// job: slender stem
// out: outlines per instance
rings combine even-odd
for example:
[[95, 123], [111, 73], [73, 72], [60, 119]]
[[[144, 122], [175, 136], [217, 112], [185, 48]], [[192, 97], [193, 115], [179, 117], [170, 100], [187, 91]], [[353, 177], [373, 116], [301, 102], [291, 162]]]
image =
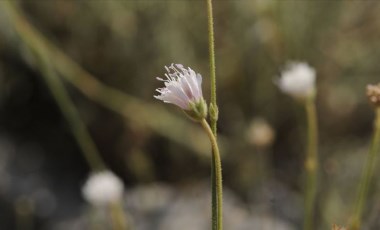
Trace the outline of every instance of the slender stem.
[[[212, 0], [206, 0], [207, 2], [208, 31], [209, 49], [210, 78], [211, 95], [209, 111], [211, 124], [211, 128], [213, 135], [216, 141], [217, 133], [217, 129], [218, 111], [216, 95], [216, 74], [215, 59], [214, 38], [213, 13]], [[212, 230], [218, 229], [218, 225], [217, 221], [218, 217], [218, 204], [216, 193], [217, 195], [216, 187], [212, 185], [212, 199], [211, 203], [212, 209]], [[213, 149], [211, 164], [211, 185], [217, 184], [217, 179], [216, 177], [217, 171], [215, 163], [216, 161], [215, 157], [214, 148]]]
[[212, 0], [207, 0], [207, 4], [208, 26], [209, 48], [209, 52], [210, 74], [210, 84], [211, 88], [210, 107], [210, 114], [211, 128], [213, 132], [213, 133], [216, 137], [218, 114], [218, 112], [216, 94], [216, 74], [215, 59], [214, 38], [214, 32], [213, 13]]
[[314, 97], [311, 97], [306, 101], [305, 106], [307, 117], [307, 128], [308, 132], [307, 153], [305, 162], [306, 178], [305, 204], [305, 209], [304, 230], [311, 230], [313, 226], [313, 222], [314, 214], [315, 207], [314, 207], [317, 188], [317, 181], [318, 159], [318, 151], [317, 147], [318, 139], [317, 116], [315, 102]]
[[212, 184], [213, 191], [215, 191], [216, 203], [216, 210], [217, 210], [216, 214], [213, 218], [212, 223], [213, 223], [212, 228], [214, 230], [222, 230], [223, 228], [223, 224], [222, 217], [223, 219], [222, 204], [223, 206], [222, 199], [223, 188], [222, 185], [222, 170], [221, 161], [217, 140], [211, 129], [209, 125], [205, 119], [204, 118], [201, 122], [201, 123], [206, 132], [209, 137], [212, 147], [212, 151], [214, 162], [212, 163], [216, 166], [214, 171], [215, 175], [215, 183]]
[[15, 218], [16, 224], [15, 222], [16, 228], [18, 230], [30, 230], [34, 229], [34, 205], [32, 200], [27, 198], [28, 197], [21, 196], [23, 197], [18, 198], [15, 203], [14, 205], [15, 213]]
[[[267, 190], [264, 185], [267, 180], [268, 182], [268, 180], [270, 176], [270, 166], [269, 161], [270, 163], [269, 155], [270, 155], [266, 148], [257, 148], [256, 150], [257, 160], [258, 182], [258, 183], [260, 187], [260, 197], [266, 197], [267, 191]], [[275, 226], [276, 228], [274, 221], [263, 221], [259, 229], [276, 229]], [[260, 218], [264, 219], [266, 217], [271, 214], [268, 213], [269, 209], [264, 211], [260, 213]]]
[[380, 141], [380, 108], [376, 108], [376, 115], [374, 123], [374, 132], [371, 145], [367, 159], [366, 165], [364, 168], [361, 181], [360, 180], [359, 190], [356, 203], [354, 209], [354, 213], [352, 218], [350, 230], [357, 230], [361, 228], [361, 224], [364, 205], [367, 199], [370, 184], [372, 180], [376, 165], [378, 156]]
[[106, 226], [104, 225], [104, 221], [100, 221], [101, 218], [100, 217], [98, 211], [99, 211], [97, 207], [93, 206], [90, 211], [89, 216], [89, 228], [92, 230], [101, 230], [106, 229]]
[[115, 204], [111, 204], [110, 208], [112, 223], [112, 229], [115, 230], [125, 230], [127, 229], [127, 225], [124, 212], [121, 204], [119, 203], [113, 203]]

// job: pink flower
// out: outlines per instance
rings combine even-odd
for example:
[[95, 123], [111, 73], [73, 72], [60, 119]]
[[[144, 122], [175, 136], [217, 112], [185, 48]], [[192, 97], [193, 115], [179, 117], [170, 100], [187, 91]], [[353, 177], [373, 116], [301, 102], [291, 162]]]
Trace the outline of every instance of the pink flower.
[[165, 87], [155, 90], [161, 94], [159, 95], [155, 95], [154, 98], [161, 100], [166, 103], [174, 104], [185, 110], [193, 110], [194, 105], [196, 105], [204, 101], [203, 98], [201, 86], [202, 82], [202, 76], [198, 73], [197, 73], [189, 67], [186, 69], [180, 64], [171, 64], [169, 67], [165, 66], [167, 72], [165, 75], [167, 79], [164, 79], [157, 77], [157, 79], [164, 82]]

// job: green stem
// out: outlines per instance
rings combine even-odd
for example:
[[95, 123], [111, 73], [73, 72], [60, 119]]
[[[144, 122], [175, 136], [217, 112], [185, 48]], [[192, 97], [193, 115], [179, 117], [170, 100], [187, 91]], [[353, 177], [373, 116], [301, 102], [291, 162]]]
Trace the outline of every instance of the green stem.
[[[212, 134], [216, 140], [217, 135], [217, 131], [218, 109], [216, 99], [216, 74], [215, 59], [214, 38], [213, 13], [212, 0], [206, 0], [207, 2], [208, 31], [209, 49], [210, 78], [210, 83], [211, 91], [209, 112], [211, 125]], [[217, 220], [218, 219], [217, 198], [216, 193], [217, 195], [216, 187], [212, 185], [212, 199], [211, 203], [212, 209], [212, 229], [214, 230], [218, 229], [218, 225]], [[214, 156], [216, 155], [213, 150], [211, 162], [211, 185], [217, 184], [216, 173], [216, 166], [215, 164], [216, 160]]]
[[212, 169], [213, 174], [214, 172], [215, 178], [215, 183], [212, 183], [212, 188], [213, 194], [216, 198], [216, 202], [215, 204], [216, 210], [215, 216], [213, 212], [212, 221], [212, 229], [215, 230], [222, 230], [223, 228], [223, 220], [222, 222], [223, 216], [222, 208], [223, 202], [222, 195], [223, 191], [222, 182], [222, 170], [221, 161], [217, 140], [211, 129], [209, 125], [205, 119], [204, 118], [201, 122], [201, 123], [206, 132], [209, 137], [212, 147], [213, 160], [214, 169]]
[[104, 221], [100, 221], [99, 210], [97, 207], [93, 206], [90, 211], [89, 216], [89, 229], [94, 230], [101, 230], [106, 229], [106, 227], [104, 223]]
[[48, 51], [41, 48], [36, 41], [22, 36], [22, 30], [32, 30], [28, 25], [19, 23], [21, 21], [15, 8], [10, 1], [4, 1], [3, 4], [9, 14], [12, 21], [14, 20], [15, 30], [19, 33], [20, 37], [31, 50], [40, 64], [42, 75], [53, 97], [57, 103], [63, 115], [71, 127], [72, 132], [88, 163], [93, 170], [101, 170], [106, 168], [106, 167], [97, 150], [96, 146], [87, 130], [86, 126], [82, 121], [79, 114], [69, 96], [62, 82], [57, 74], [54, 70], [49, 58], [50, 56]]
[[359, 190], [356, 203], [354, 209], [354, 213], [351, 221], [351, 225], [350, 230], [357, 230], [361, 228], [361, 224], [364, 205], [367, 199], [369, 188], [375, 169], [379, 150], [380, 140], [380, 108], [376, 108], [376, 116], [374, 124], [374, 132], [371, 145], [367, 159], [366, 165], [364, 168], [361, 181], [360, 180]]
[[23, 197], [18, 198], [15, 203], [14, 205], [15, 213], [15, 221], [16, 229], [19, 230], [33, 230], [34, 228], [34, 205], [32, 200], [27, 197], [21, 196]]
[[216, 76], [215, 57], [214, 40], [213, 13], [212, 0], [207, 0], [207, 4], [208, 26], [209, 48], [209, 52], [210, 74], [210, 84], [211, 88], [210, 103], [210, 114], [211, 128], [213, 132], [213, 133], [216, 137], [217, 130], [218, 110], [217, 106], [216, 91]]
[[313, 227], [313, 220], [315, 207], [314, 207], [317, 188], [317, 181], [318, 159], [318, 135], [317, 118], [316, 107], [314, 97], [310, 97], [306, 102], [305, 106], [307, 117], [307, 128], [308, 132], [307, 153], [305, 162], [306, 178], [305, 204], [305, 209], [304, 230], [311, 230]]
[[127, 225], [125, 217], [125, 214], [123, 209], [121, 203], [115, 203], [110, 205], [110, 211], [112, 222], [112, 229], [115, 230], [125, 230], [127, 229]]

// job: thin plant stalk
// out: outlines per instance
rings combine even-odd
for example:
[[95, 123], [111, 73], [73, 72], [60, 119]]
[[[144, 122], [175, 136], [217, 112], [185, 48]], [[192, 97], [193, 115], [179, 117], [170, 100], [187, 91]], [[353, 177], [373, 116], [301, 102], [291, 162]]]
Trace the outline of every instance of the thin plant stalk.
[[[214, 36], [214, 29], [212, 0], [206, 0], [207, 2], [208, 31], [209, 49], [210, 78], [210, 83], [211, 91], [209, 112], [210, 116], [211, 126], [212, 133], [215, 139], [216, 144], [217, 133], [217, 129], [218, 111], [216, 95], [216, 70], [215, 59]], [[211, 163], [211, 173], [212, 195], [212, 229], [214, 230], [218, 229], [222, 229], [222, 200], [220, 194], [220, 201], [218, 201], [218, 191], [216, 191], [218, 181], [217, 177], [218, 171], [217, 166], [215, 163], [219, 160], [215, 159], [215, 155], [220, 155], [215, 153], [213, 148]], [[220, 189], [222, 190], [222, 186], [220, 184]], [[220, 182], [221, 184], [221, 174], [220, 176]], [[220, 169], [221, 172], [221, 166]]]
[[89, 225], [91, 228], [91, 230], [101, 230], [106, 228], [106, 227], [103, 222], [98, 219], [100, 219], [99, 212], [98, 214], [99, 209], [95, 207], [94, 207], [90, 210], [89, 217]]
[[360, 180], [359, 190], [356, 203], [354, 207], [354, 213], [351, 221], [351, 225], [350, 230], [357, 230], [361, 228], [361, 225], [364, 205], [368, 197], [369, 187], [371, 183], [375, 169], [379, 151], [380, 141], [380, 108], [376, 108], [376, 115], [374, 123], [374, 131], [371, 145], [367, 159], [366, 165], [364, 168], [361, 181]]
[[113, 230], [124, 230], [128, 229], [125, 217], [125, 214], [122, 207], [121, 203], [112, 203], [110, 207], [110, 213], [112, 221], [111, 220]]
[[[261, 187], [260, 192], [260, 196], [261, 196], [265, 197], [266, 193], [266, 190], [264, 186], [265, 182], [271, 177], [270, 164], [269, 165], [270, 159], [270, 154], [267, 148], [262, 148], [260, 147], [256, 149], [257, 161], [257, 166], [259, 185]], [[264, 221], [261, 225], [261, 229], [276, 229], [275, 226], [275, 222], [269, 221]], [[269, 215], [268, 212], [269, 211], [265, 211], [260, 213], [260, 217], [263, 219]]]
[[213, 133], [211, 128], [205, 119], [204, 118], [201, 122], [201, 123], [206, 132], [209, 137], [212, 147], [212, 152], [214, 161], [213, 163], [215, 166], [215, 184], [212, 184], [213, 191], [216, 191], [215, 195], [216, 197], [216, 219], [213, 215], [212, 224], [212, 229], [215, 230], [222, 230], [223, 228], [222, 215], [222, 196], [223, 192], [222, 183], [222, 173], [221, 160], [218, 146], [216, 137]]
[[311, 230], [313, 227], [313, 222], [315, 206], [315, 202], [317, 187], [318, 158], [318, 138], [317, 115], [315, 101], [313, 96], [307, 99], [305, 103], [306, 114], [307, 118], [307, 139], [308, 137], [307, 146], [307, 151], [305, 163], [306, 175], [305, 201], [305, 209], [304, 230]]
[[208, 27], [209, 49], [209, 53], [210, 75], [210, 85], [211, 89], [210, 102], [210, 114], [211, 128], [215, 136], [216, 136], [217, 130], [218, 108], [217, 109], [216, 87], [216, 73], [215, 58], [214, 37], [214, 30], [213, 13], [212, 0], [207, 0], [207, 7], [208, 23]]
[[28, 197], [21, 197], [16, 200], [16, 201], [14, 205], [15, 213], [15, 220], [16, 230], [30, 230], [34, 229], [34, 204], [32, 200], [27, 198]]

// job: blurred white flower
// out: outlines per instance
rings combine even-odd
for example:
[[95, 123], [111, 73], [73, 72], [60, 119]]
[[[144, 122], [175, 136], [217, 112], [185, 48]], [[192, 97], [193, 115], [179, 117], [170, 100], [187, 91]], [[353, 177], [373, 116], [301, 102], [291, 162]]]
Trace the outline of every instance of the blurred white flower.
[[271, 126], [265, 119], [261, 118], [254, 118], [251, 122], [248, 128], [246, 133], [246, 137], [249, 143], [259, 148], [265, 148], [270, 146], [273, 142], [275, 137], [275, 133], [272, 127]]
[[378, 85], [367, 85], [367, 96], [371, 104], [375, 106], [375, 107], [379, 107], [380, 105], [380, 84], [376, 84]]
[[332, 230], [346, 230], [346, 228], [345, 227], [341, 227], [335, 224], [333, 224]]
[[200, 74], [195, 72], [189, 67], [188, 69], [184, 68], [182, 64], [172, 64], [169, 67], [165, 66], [167, 72], [166, 79], [164, 79], [157, 77], [157, 80], [164, 81], [165, 87], [155, 90], [161, 94], [159, 95], [153, 96], [157, 99], [164, 101], [165, 103], [169, 103], [174, 104], [185, 110], [192, 110], [191, 103], [195, 104], [200, 102], [203, 98], [201, 86], [202, 82], [202, 78]]
[[288, 94], [297, 98], [305, 98], [313, 95], [315, 89], [315, 85], [316, 73], [314, 69], [306, 63], [300, 62], [292, 62], [287, 65], [285, 70], [281, 74], [280, 79], [276, 82], [278, 86], [283, 92]]
[[112, 203], [119, 202], [122, 198], [124, 192], [124, 188], [123, 183], [120, 178], [118, 178], [115, 174], [110, 171], [104, 171], [100, 172], [96, 172], [91, 174], [81, 190], [85, 199], [91, 204], [97, 206], [106, 206]]

